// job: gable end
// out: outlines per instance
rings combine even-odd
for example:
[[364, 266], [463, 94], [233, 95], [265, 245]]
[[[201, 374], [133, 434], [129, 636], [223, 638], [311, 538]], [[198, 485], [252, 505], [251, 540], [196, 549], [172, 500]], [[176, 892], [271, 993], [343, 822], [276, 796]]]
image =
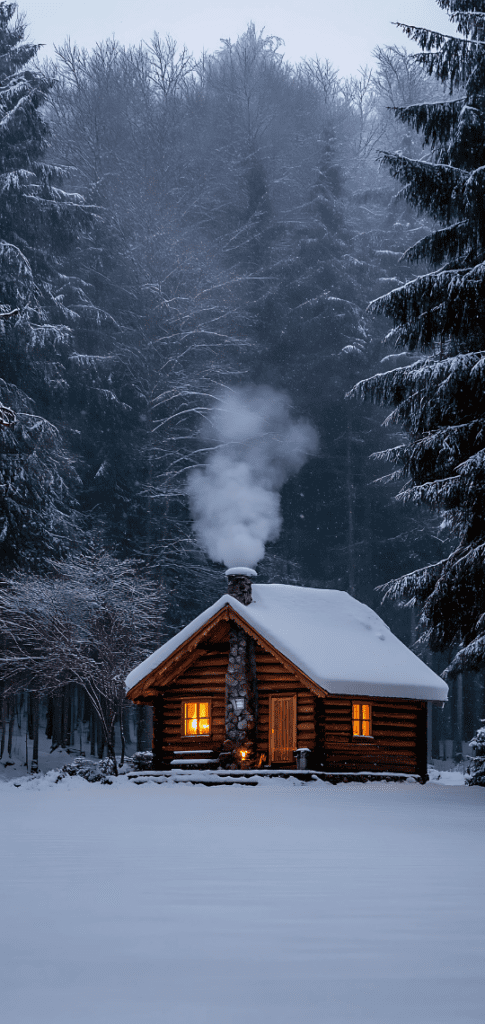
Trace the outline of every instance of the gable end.
[[269, 654], [304, 686], [317, 696], [325, 696], [327, 692], [303, 672], [265, 638], [228, 604], [221, 609], [200, 629], [174, 651], [165, 661], [132, 687], [126, 696], [135, 703], [151, 703], [160, 695], [160, 691], [175, 682], [206, 652], [203, 645], [205, 641], [216, 643], [226, 635], [228, 622], [233, 621], [265, 651]]

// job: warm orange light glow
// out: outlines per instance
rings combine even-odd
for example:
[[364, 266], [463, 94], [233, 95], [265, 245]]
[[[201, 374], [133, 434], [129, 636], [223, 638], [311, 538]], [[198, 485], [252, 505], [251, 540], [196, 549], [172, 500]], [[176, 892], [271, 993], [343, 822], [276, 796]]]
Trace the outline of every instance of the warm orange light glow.
[[352, 727], [353, 735], [360, 735], [360, 705], [356, 704], [352, 704]]
[[353, 736], [364, 736], [371, 737], [371, 732], [370, 727], [371, 723], [370, 718], [370, 705], [366, 704], [360, 704], [354, 703], [352, 706], [352, 732]]
[[184, 704], [184, 734], [192, 736], [203, 735], [208, 735], [210, 732], [210, 711], [209, 702], [189, 702]]
[[241, 750], [240, 751], [240, 755], [242, 760], [246, 759], [248, 752], [248, 751], [243, 749]]

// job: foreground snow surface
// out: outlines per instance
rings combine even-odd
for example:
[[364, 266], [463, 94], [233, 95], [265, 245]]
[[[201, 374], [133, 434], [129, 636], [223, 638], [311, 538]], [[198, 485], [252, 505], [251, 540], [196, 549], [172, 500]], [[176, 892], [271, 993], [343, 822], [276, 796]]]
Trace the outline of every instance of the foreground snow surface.
[[444, 1024], [485, 1020], [485, 894], [483, 876], [485, 789], [456, 786], [380, 783], [330, 785], [318, 782], [300, 785], [274, 779], [254, 788], [148, 784], [137, 787], [123, 778], [111, 786], [92, 785], [76, 777], [56, 784], [43, 780], [20, 786], [0, 784], [1, 851], [2, 1018], [12, 1024], [269, 1024], [294, 1024], [297, 1020], [331, 1024]]

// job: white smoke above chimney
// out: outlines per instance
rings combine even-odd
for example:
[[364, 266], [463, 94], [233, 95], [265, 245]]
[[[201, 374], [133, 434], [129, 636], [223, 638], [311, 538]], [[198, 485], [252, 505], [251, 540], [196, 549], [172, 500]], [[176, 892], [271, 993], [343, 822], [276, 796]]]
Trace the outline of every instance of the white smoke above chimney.
[[208, 426], [202, 435], [210, 448], [204, 467], [191, 470], [188, 475], [187, 490], [197, 538], [210, 558], [229, 567], [238, 564], [254, 567], [264, 556], [266, 543], [277, 538], [281, 530], [280, 491], [284, 483], [302, 467], [311, 455], [317, 454], [319, 440], [316, 430], [307, 420], [292, 418], [290, 396], [267, 386], [237, 388], [223, 393], [211, 412]]

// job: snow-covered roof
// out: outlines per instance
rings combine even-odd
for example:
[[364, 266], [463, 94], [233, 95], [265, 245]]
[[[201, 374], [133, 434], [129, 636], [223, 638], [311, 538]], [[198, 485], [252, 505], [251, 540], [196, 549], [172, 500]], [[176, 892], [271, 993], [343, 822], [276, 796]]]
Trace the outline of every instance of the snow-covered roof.
[[378, 697], [395, 697], [442, 701], [447, 699], [448, 688], [444, 681], [400, 641], [374, 611], [345, 592], [275, 584], [252, 584], [253, 601], [248, 607], [227, 593], [132, 671], [125, 682], [128, 690], [159, 666], [218, 612], [228, 605], [266, 640], [299, 669], [329, 693]]

